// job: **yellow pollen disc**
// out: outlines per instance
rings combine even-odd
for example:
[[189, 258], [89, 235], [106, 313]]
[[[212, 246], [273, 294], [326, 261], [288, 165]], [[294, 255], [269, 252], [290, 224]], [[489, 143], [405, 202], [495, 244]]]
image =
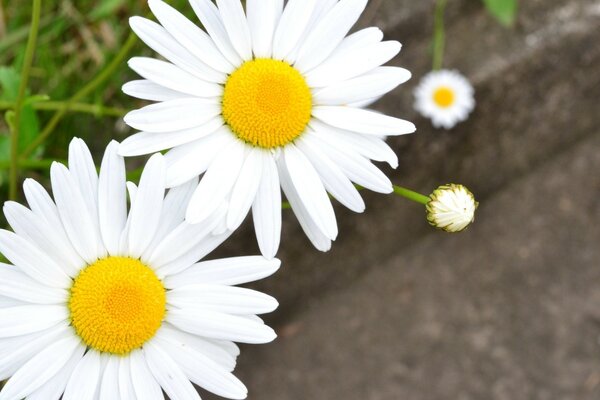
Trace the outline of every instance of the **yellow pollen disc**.
[[224, 119], [234, 133], [242, 140], [253, 145], [268, 149], [284, 146], [291, 142], [303, 133], [311, 118], [312, 104], [312, 97], [310, 89], [301, 73], [285, 62], [271, 59], [256, 59], [245, 63], [241, 67], [231, 74], [226, 83], [223, 96], [222, 111]]
[[453, 90], [447, 87], [439, 87], [434, 93], [433, 97], [436, 104], [440, 107], [445, 108], [449, 107], [453, 104], [455, 99], [455, 95]]
[[161, 282], [150, 268], [138, 260], [122, 257], [109, 257], [98, 261], [84, 269], [76, 278], [72, 287], [69, 303], [72, 324], [76, 332], [88, 346], [102, 352], [124, 355], [140, 347], [147, 341], [152, 338], [160, 326], [166, 311], [166, 292]]

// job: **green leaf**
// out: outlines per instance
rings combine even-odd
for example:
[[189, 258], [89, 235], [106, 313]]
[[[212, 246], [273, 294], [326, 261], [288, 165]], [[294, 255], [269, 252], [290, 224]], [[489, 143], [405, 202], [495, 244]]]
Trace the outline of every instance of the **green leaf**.
[[[39, 95], [26, 99], [21, 110], [19, 145], [19, 151], [24, 150], [40, 134], [40, 126], [38, 116], [31, 104], [46, 98], [47, 97]], [[20, 80], [20, 74], [12, 67], [0, 67], [0, 100], [12, 102], [16, 101], [18, 95]], [[9, 135], [5, 133], [2, 137], [0, 145], [0, 159], [5, 160], [9, 159], [9, 147], [10, 140]], [[5, 118], [9, 128], [14, 124], [14, 111], [7, 111]]]
[[90, 16], [92, 20], [98, 20], [109, 16], [116, 12], [120, 8], [122, 7], [127, 3], [123, 0], [104, 0], [97, 5], [91, 12], [89, 16]]
[[506, 26], [512, 26], [514, 23], [516, 18], [518, 6], [518, 0], [483, 0], [484, 3], [489, 12], [499, 21]]

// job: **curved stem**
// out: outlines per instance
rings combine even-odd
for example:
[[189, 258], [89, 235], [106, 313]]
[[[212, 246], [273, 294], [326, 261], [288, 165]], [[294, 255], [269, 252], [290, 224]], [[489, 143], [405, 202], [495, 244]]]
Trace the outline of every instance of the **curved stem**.
[[130, 51], [137, 42], [137, 37], [131, 32], [120, 51], [104, 69], [92, 80], [65, 102], [65, 106], [57, 111], [45, 127], [40, 135], [23, 152], [22, 157], [26, 157], [29, 155], [50, 136], [58, 124], [62, 119], [66, 113], [70, 111], [74, 103], [89, 94], [110, 77], [128, 55]]
[[447, 0], [437, 0], [436, 4], [435, 13], [434, 29], [433, 48], [433, 64], [432, 69], [437, 70], [441, 69], [443, 65], [444, 52], [445, 48], [445, 36], [444, 17]]
[[405, 198], [410, 200], [421, 204], [426, 205], [431, 201], [430, 197], [400, 186], [394, 185], [394, 193]]
[[17, 189], [19, 150], [19, 140], [21, 125], [21, 119], [23, 104], [24, 103], [27, 89], [37, 41], [41, 11], [41, 0], [33, 0], [31, 27], [27, 44], [20, 80], [18, 95], [15, 104], [14, 119], [12, 125], [11, 143], [9, 181], [9, 198], [14, 200], [17, 196]]
[[[393, 193], [397, 195], [405, 198], [412, 201], [423, 205], [427, 205], [431, 201], [430, 197], [411, 190], [394, 184], [393, 189]], [[282, 204], [282, 209], [291, 209], [291, 205], [286, 200]], [[364, 190], [362, 186], [355, 185], [357, 190]]]

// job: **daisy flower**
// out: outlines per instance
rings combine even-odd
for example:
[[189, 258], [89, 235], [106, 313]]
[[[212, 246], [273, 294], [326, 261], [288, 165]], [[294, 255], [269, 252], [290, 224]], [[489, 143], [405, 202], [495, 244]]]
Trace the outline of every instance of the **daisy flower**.
[[441, 70], [428, 73], [420, 82], [414, 93], [416, 101], [415, 107], [423, 116], [431, 119], [433, 124], [437, 128], [442, 127], [446, 129], [451, 129], [458, 123], [465, 120], [475, 107], [474, 93], [474, 89], [467, 79], [458, 72], [453, 70]]
[[431, 225], [450, 233], [460, 232], [466, 229], [470, 224], [474, 222], [475, 212], [478, 207], [478, 203], [471, 192], [465, 186], [456, 184], [450, 184], [439, 187], [431, 194], [429, 203], [426, 204], [427, 218]]
[[416, 130], [412, 123], [362, 108], [411, 78], [410, 73], [402, 68], [381, 66], [400, 53], [401, 44], [395, 41], [382, 41], [383, 34], [378, 28], [368, 28], [347, 36], [366, 6], [368, 0], [289, 0], [284, 8], [284, 0], [246, 0], [246, 8], [237, 0], [189, 0], [206, 32], [163, 1], [150, 0], [149, 5], [160, 24], [137, 16], [129, 22], [139, 38], [167, 60], [137, 57], [130, 60], [129, 66], [145, 79], [126, 83], [122, 89], [129, 95], [158, 103], [128, 113], [125, 122], [140, 132], [123, 141], [119, 150], [121, 155], [133, 156], [171, 149], [166, 155], [167, 187], [175, 187], [203, 175], [187, 209], [186, 220], [193, 224], [202, 222], [223, 204], [227, 204], [226, 226], [231, 230], [237, 229], [251, 209], [259, 246], [263, 255], [273, 258], [279, 246], [281, 226], [281, 187], [308, 237], [319, 250], [329, 250], [338, 233], [335, 215], [328, 193], [353, 211], [362, 212], [366, 207], [353, 183], [377, 192], [392, 193], [392, 183], [370, 160], [383, 161], [397, 167], [397, 156], [385, 142], [385, 136], [407, 134]]
[[129, 210], [127, 204], [124, 160], [117, 153], [118, 143], [113, 142], [107, 147], [98, 177], [89, 150], [81, 139], [73, 139], [69, 151], [69, 167], [55, 162], [50, 169], [54, 200], [36, 181], [28, 180], [23, 185], [29, 208], [14, 202], [5, 203], [4, 214], [15, 232], [0, 230], [0, 251], [13, 265], [0, 264], [0, 381], [10, 378], [0, 393], [0, 400], [30, 399], [35, 400], [95, 400], [163, 399], [163, 391], [172, 399], [200, 399], [193, 383], [226, 398], [244, 399], [248, 390], [232, 374], [239, 351], [234, 342], [263, 343], [272, 341], [276, 334], [255, 315], [273, 311], [277, 306], [275, 299], [261, 293], [232, 286], [269, 276], [279, 268], [279, 261], [256, 257], [231, 258], [195, 263], [224, 240], [230, 233], [212, 234], [225, 210], [221, 210], [202, 224], [190, 225], [184, 222], [184, 209], [195, 185], [190, 183], [164, 193], [165, 170], [163, 156], [155, 155], [147, 163]]

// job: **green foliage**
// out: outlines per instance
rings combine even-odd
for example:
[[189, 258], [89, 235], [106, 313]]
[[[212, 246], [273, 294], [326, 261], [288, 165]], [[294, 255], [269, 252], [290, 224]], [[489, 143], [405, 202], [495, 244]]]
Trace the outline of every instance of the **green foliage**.
[[518, 6], [517, 0], [483, 0], [484, 3], [489, 12], [501, 23], [506, 26], [512, 26], [514, 23], [516, 18]]
[[[40, 96], [34, 96], [26, 100], [22, 109], [20, 127], [19, 148], [20, 152], [40, 134], [40, 123], [37, 114], [32, 105], [35, 101], [40, 99]], [[16, 100], [21, 77], [17, 71], [11, 67], [0, 67], [0, 101], [13, 102]], [[10, 134], [9, 130], [0, 126], [0, 162], [4, 162], [8, 163], [10, 159]], [[14, 124], [14, 111], [10, 110], [5, 113], [6, 128]]]

